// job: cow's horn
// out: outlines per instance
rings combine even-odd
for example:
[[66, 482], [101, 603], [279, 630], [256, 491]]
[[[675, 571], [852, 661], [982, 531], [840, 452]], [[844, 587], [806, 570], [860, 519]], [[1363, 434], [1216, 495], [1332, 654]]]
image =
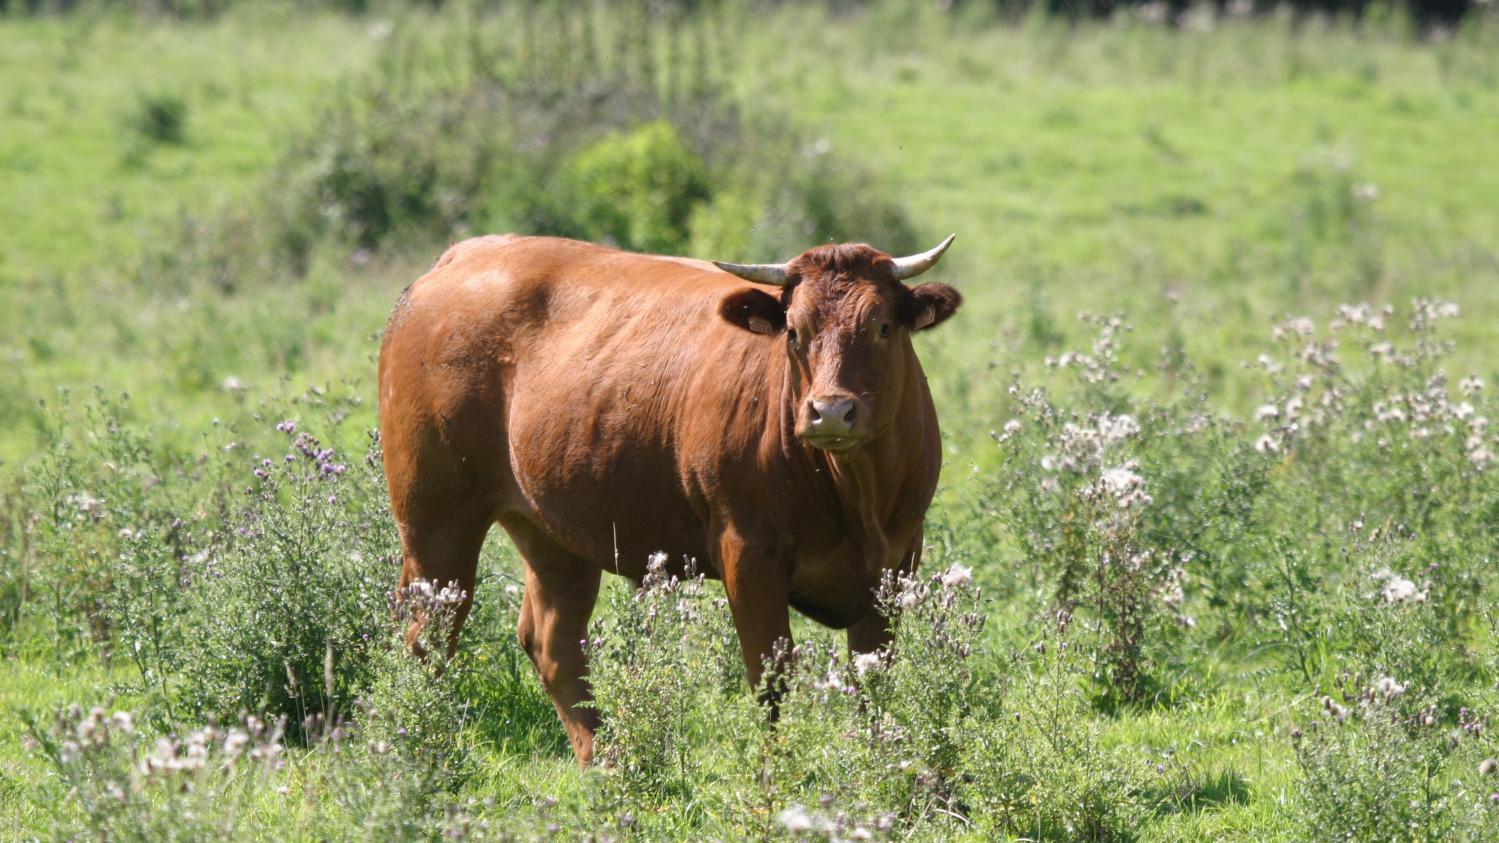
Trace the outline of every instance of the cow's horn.
[[760, 283], [779, 286], [786, 286], [789, 282], [785, 264], [738, 264], [716, 261], [712, 261], [716, 266], [725, 271], [747, 280]]
[[909, 279], [919, 275], [929, 270], [938, 262], [955, 238], [956, 234], [951, 234], [941, 243], [931, 250], [915, 255], [894, 259], [893, 278], [898, 281]]

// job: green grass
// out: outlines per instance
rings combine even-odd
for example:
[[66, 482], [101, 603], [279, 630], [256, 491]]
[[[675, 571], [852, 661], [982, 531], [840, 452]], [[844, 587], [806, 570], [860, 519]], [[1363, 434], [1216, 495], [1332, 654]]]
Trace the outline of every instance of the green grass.
[[[1179, 323], [1192, 358], [1214, 365], [1212, 386], [1233, 403], [1242, 349], [1263, 342], [1270, 317], [1327, 312], [1343, 301], [1403, 301], [1417, 294], [1455, 296], [1470, 316], [1458, 329], [1467, 365], [1491, 374], [1486, 327], [1499, 313], [1492, 233], [1499, 225], [1499, 176], [1492, 137], [1499, 128], [1499, 87], [1484, 42], [1493, 32], [1478, 25], [1449, 43], [1418, 44], [1390, 31], [1313, 26], [1297, 34], [1287, 21], [1226, 22], [1210, 33], [1179, 32], [1126, 24], [1072, 28], [1039, 19], [1021, 28], [986, 27], [895, 4], [852, 24], [828, 26], [811, 11], [787, 12], [781, 27], [791, 40], [748, 41], [738, 77], [745, 94], [787, 101], [841, 153], [860, 157], [897, 182], [910, 213], [931, 236], [959, 232], [952, 269], [971, 304], [960, 343], [995, 326], [1024, 328], [1012, 314], [1035, 299], [1063, 325], [1075, 312], [1124, 310], [1134, 316], [1149, 350]], [[1363, 183], [1376, 187], [1362, 237], [1334, 215], [1324, 237], [1306, 232], [1317, 205]]]
[[[1336, 303], [1441, 296], [1461, 302], [1452, 379], [1474, 372], [1499, 387], [1494, 324], [1499, 312], [1499, 57], [1492, 18], [1436, 42], [1413, 42], [1392, 26], [1293, 26], [1286, 20], [1225, 21], [1207, 33], [1120, 23], [1066, 27], [1041, 19], [1001, 26], [968, 14], [946, 17], [931, 4], [886, 3], [846, 17], [793, 7], [752, 14], [731, 4], [709, 28], [719, 40], [748, 32], [724, 63], [741, 108], [771, 103], [827, 142], [833, 156], [866, 164], [886, 178], [924, 237], [960, 234], [939, 275], [965, 292], [965, 310], [919, 349], [936, 394], [949, 454], [933, 522], [955, 530], [981, 585], [1007, 597], [986, 604], [996, 650], [1026, 639], [1025, 623], [1044, 597], [1022, 593], [1017, 541], [986, 500], [1005, 455], [989, 437], [1015, 413], [1009, 373], [1060, 384], [1041, 359], [1088, 343], [1076, 313], [1123, 311], [1134, 325], [1125, 356], [1131, 394], [1172, 398], [1175, 383], [1153, 372], [1161, 346], [1180, 344], [1197, 367], [1212, 406], [1243, 415], [1263, 396], [1261, 376], [1244, 368], [1266, 346], [1276, 318], [1305, 314], [1325, 323]], [[105, 14], [0, 21], [0, 356], [0, 453], [13, 488], [17, 466], [38, 461], [50, 421], [35, 405], [64, 389], [133, 394], [127, 421], [151, 429], [162, 452], [193, 453], [219, 443], [216, 420], [252, 441], [311, 385], [352, 397], [353, 428], [373, 425], [373, 343], [396, 294], [441, 247], [377, 257], [369, 266], [320, 265], [305, 279], [227, 293], [203, 286], [162, 291], [137, 275], [147, 244], [266, 188], [266, 174], [317, 122], [341, 80], [360, 78], [380, 55], [379, 22], [279, 7], [195, 23]], [[1176, 690], [1157, 703], [1093, 716], [1103, 744], [1146, 765], [1167, 754], [1198, 784], [1139, 828], [1140, 840], [1291, 839], [1299, 767], [1286, 735], [1318, 694], [1240, 626], [1271, 619], [1214, 618], [1207, 609], [1162, 676]], [[460, 795], [513, 807], [546, 795], [577, 805], [596, 783], [578, 775], [536, 680], [522, 673], [468, 690], [478, 715], [465, 731], [474, 770]], [[69, 702], [137, 704], [138, 678], [123, 666], [67, 663], [35, 646], [9, 655], [0, 676], [0, 837], [46, 837], [50, 813], [35, 801], [52, 773], [25, 747], [16, 712]], [[148, 96], [180, 97], [187, 115], [182, 143], [143, 141], [129, 122]], [[516, 652], [505, 617], [481, 628], [476, 664], [513, 664]], [[16, 497], [2, 515], [19, 526], [35, 504]], [[515, 572], [509, 550], [490, 555], [487, 568]], [[414, 15], [400, 20], [419, 36], [430, 20]], [[258, 811], [275, 817], [277, 798], [264, 793]], [[1277, 526], [1294, 525], [1301, 513], [1274, 512]], [[684, 799], [661, 812], [707, 810]], [[1467, 631], [1474, 652], [1492, 643]], [[812, 244], [785, 243], [786, 256]]]
[[[0, 106], [7, 128], [0, 142], [0, 230], [6, 231], [0, 271], [6, 288], [38, 289], [54, 278], [129, 266], [162, 225], [182, 213], [203, 212], [259, 186], [290, 135], [307, 131], [334, 84], [368, 64], [379, 45], [368, 22], [283, 6], [257, 10], [242, 8], [211, 23], [150, 19], [101, 11], [66, 16], [6, 19], [0, 29], [0, 72], [7, 81]], [[181, 143], [152, 143], [141, 138], [130, 122], [144, 98], [179, 97], [185, 105], [185, 134]]]

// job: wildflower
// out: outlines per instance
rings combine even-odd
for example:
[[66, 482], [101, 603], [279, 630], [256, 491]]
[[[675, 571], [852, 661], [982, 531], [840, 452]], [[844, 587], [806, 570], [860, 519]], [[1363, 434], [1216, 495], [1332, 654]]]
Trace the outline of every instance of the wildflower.
[[863, 675], [868, 671], [879, 667], [881, 660], [879, 654], [875, 652], [862, 653], [855, 656], [853, 662], [855, 670], [858, 675]]
[[1487, 758], [1480, 763], [1478, 767], [1479, 773], [1483, 775], [1493, 775], [1499, 771], [1499, 762], [1492, 758]]
[[1279, 325], [1273, 326], [1271, 335], [1275, 339], [1280, 339], [1289, 334], [1294, 334], [1303, 338], [1310, 337], [1315, 331], [1315, 323], [1308, 317], [1294, 317]]
[[1273, 403], [1267, 403], [1259, 407], [1255, 412], [1255, 419], [1261, 421], [1277, 418], [1280, 414], [1278, 407]]
[[1101, 473], [1099, 482], [1102, 490], [1113, 497], [1121, 510], [1139, 506], [1148, 505], [1152, 500], [1145, 490], [1144, 479], [1137, 473], [1138, 463], [1131, 461], [1122, 466], [1105, 470]]
[[296, 424], [294, 420], [288, 419], [281, 422], [276, 425], [276, 430], [283, 433], [290, 434], [294, 433], [296, 428]]
[[1401, 683], [1388, 675], [1379, 679], [1375, 684], [1375, 688], [1386, 701], [1393, 700], [1402, 694], [1408, 686], [1408, 683]]
[[1097, 428], [1104, 445], [1109, 445], [1138, 434], [1140, 430], [1139, 426], [1132, 416], [1126, 414], [1115, 416], [1105, 415], [1099, 417], [1097, 421]]
[[1394, 355], [1394, 346], [1389, 342], [1381, 342], [1373, 344], [1369, 348], [1369, 352], [1377, 359], [1383, 362], [1387, 361]]
[[1272, 436], [1266, 434], [1258, 438], [1255, 443], [1254, 447], [1256, 451], [1262, 454], [1273, 454], [1279, 452], [1279, 446]]
[[1493, 458], [1493, 453], [1487, 448], [1480, 447], [1470, 451], [1468, 456], [1470, 461], [1474, 467], [1480, 470], [1484, 469]]
[[66, 764], [72, 763], [80, 758], [81, 748], [79, 744], [70, 740], [62, 743], [59, 754], [59, 759], [61, 763]]
[[133, 732], [134, 728], [132, 715], [128, 712], [124, 711], [116, 711], [111, 718], [111, 723], [116, 730], [128, 735]]
[[75, 505], [80, 513], [85, 514], [92, 514], [102, 510], [106, 500], [95, 497], [87, 493], [81, 493], [69, 497], [69, 501]]
[[238, 378], [232, 375], [225, 378], [221, 384], [221, 389], [226, 392], [237, 393], [245, 391], [247, 388], [243, 382]]
[[1421, 604], [1426, 602], [1429, 596], [1430, 582], [1423, 582], [1419, 588], [1413, 581], [1393, 573], [1386, 569], [1382, 569], [1373, 575], [1375, 579], [1381, 579], [1386, 581], [1379, 594], [1386, 603], [1410, 603]]
[[793, 834], [799, 834], [810, 830], [813, 826], [812, 819], [805, 809], [798, 805], [794, 805], [778, 813], [777, 820], [787, 831]]
[[949, 588], [962, 587], [968, 585], [972, 579], [972, 573], [970, 568], [955, 563], [945, 572], [941, 576], [941, 582], [943, 586]]
[[1460, 381], [1459, 386], [1460, 390], [1466, 395], [1472, 396], [1483, 390], [1484, 383], [1478, 376], [1469, 376]]
[[1335, 720], [1340, 722], [1346, 719], [1348, 712], [1346, 708], [1336, 702], [1329, 696], [1322, 696], [1321, 701], [1324, 710]]
[[1415, 596], [1416, 592], [1415, 584], [1408, 579], [1397, 576], [1391, 576], [1380, 593], [1386, 602], [1395, 603], [1407, 602]]
[[1016, 434], [1021, 430], [1022, 426], [1020, 421], [1016, 419], [1011, 419], [1006, 422], [1003, 428], [1004, 432], [1007, 436]]
[[223, 752], [230, 757], [237, 757], [243, 750], [250, 740], [249, 734], [241, 729], [234, 729], [229, 732], [224, 741], [223, 748]]

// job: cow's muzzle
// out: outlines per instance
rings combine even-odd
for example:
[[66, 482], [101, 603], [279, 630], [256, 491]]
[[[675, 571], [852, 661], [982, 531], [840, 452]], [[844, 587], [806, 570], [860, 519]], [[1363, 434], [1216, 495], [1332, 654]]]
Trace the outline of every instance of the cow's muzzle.
[[824, 450], [837, 451], [846, 450], [855, 446], [861, 441], [866, 411], [856, 399], [848, 396], [822, 396], [809, 399], [804, 408], [798, 434], [807, 443]]

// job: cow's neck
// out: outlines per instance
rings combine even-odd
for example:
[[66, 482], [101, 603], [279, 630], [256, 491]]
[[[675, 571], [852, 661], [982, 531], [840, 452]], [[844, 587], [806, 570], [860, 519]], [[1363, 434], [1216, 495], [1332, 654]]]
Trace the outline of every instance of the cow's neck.
[[[921, 452], [925, 434], [919, 427], [924, 420], [918, 404], [913, 402], [914, 378], [907, 378], [905, 404], [895, 416], [895, 422], [876, 437], [847, 453], [834, 453], [811, 447], [795, 436], [797, 402], [788, 366], [782, 366], [783, 389], [778, 428], [781, 452], [799, 463], [803, 470], [796, 473], [815, 487], [816, 493], [810, 499], [823, 501], [827, 511], [822, 515], [840, 520], [848, 532], [848, 536], [860, 549], [865, 575], [875, 582], [891, 557], [890, 521], [895, 500], [908, 480], [906, 473], [917, 468], [909, 457]], [[917, 368], [914, 379], [921, 378]]]

